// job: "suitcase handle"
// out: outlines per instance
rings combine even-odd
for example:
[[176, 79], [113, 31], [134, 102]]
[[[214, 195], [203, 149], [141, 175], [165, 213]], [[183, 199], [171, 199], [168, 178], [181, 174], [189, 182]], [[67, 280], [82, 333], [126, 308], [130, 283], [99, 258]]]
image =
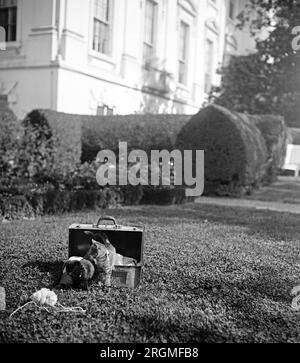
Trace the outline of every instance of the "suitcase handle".
[[104, 220], [113, 222], [115, 226], [117, 226], [116, 219], [114, 217], [108, 216], [102, 216], [104, 217], [100, 217], [96, 225], [97, 226], [99, 226], [102, 221], [104, 221]]

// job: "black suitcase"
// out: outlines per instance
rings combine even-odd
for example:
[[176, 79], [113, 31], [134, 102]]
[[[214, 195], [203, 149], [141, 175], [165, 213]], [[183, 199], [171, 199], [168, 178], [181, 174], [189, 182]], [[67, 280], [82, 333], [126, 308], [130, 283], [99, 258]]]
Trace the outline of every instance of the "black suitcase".
[[[139, 262], [136, 266], [115, 266], [112, 276], [113, 284], [135, 288], [140, 284], [142, 277], [144, 238], [144, 227], [138, 226], [128, 226], [118, 225], [114, 217], [105, 216], [100, 218], [96, 224], [72, 224], [69, 228], [69, 257], [75, 256], [82, 257], [84, 256], [90, 247], [90, 239], [86, 236], [85, 231], [102, 231], [106, 233], [110, 241], [115, 248], [117, 253], [127, 257], [133, 258]], [[111, 224], [107, 222], [113, 222]]]

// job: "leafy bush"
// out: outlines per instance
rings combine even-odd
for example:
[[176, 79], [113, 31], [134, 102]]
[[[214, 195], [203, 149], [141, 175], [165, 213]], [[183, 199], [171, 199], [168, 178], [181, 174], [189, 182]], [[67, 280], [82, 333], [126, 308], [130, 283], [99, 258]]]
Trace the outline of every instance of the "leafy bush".
[[144, 193], [144, 187], [140, 186], [136, 186], [126, 185], [128, 186], [123, 186], [119, 188], [121, 190], [122, 196], [122, 203], [125, 205], [138, 205], [141, 203]]
[[[184, 150], [205, 150], [205, 194], [212, 194], [231, 195], [249, 192], [259, 184], [265, 174], [267, 157], [267, 151], [265, 142], [260, 132], [249, 120], [246, 116], [242, 117], [220, 106], [212, 105], [202, 110], [196, 115], [191, 120], [182, 130], [178, 136], [176, 144], [179, 149]], [[193, 167], [195, 168], [195, 159], [193, 159]]]
[[10, 195], [2, 196], [0, 202], [0, 216], [7, 219], [14, 219], [52, 214], [59, 214], [67, 212], [72, 212], [86, 210], [94, 210], [114, 207], [120, 204], [123, 198], [122, 192], [117, 188], [104, 188], [96, 190], [57, 190], [50, 186], [47, 190], [43, 189], [31, 190], [26, 191], [23, 195]]
[[99, 165], [96, 161], [89, 163], [78, 164], [73, 171], [66, 175], [62, 183], [65, 188], [69, 190], [76, 190], [80, 189], [89, 190], [93, 190], [100, 189], [96, 179], [96, 175]]
[[1, 216], [6, 219], [12, 219], [27, 218], [32, 217], [36, 214], [32, 206], [25, 196], [21, 196], [17, 195], [18, 196], [1, 196], [0, 201], [0, 216]]
[[29, 123], [26, 118], [24, 124], [24, 134], [20, 145], [18, 162], [18, 173], [20, 177], [40, 183], [44, 183], [53, 175], [53, 171], [55, 148], [51, 132], [45, 123], [37, 124]]
[[184, 188], [150, 187], [146, 187], [138, 186], [106, 187], [95, 190], [57, 190], [51, 186], [48, 186], [48, 190], [44, 187], [40, 189], [23, 191], [24, 195], [2, 195], [0, 201], [0, 217], [8, 219], [30, 218], [36, 216], [59, 214], [67, 212], [75, 212], [85, 210], [93, 210], [110, 208], [122, 205], [129, 206], [143, 204], [156, 204], [161, 205], [180, 204], [188, 200], [185, 196], [184, 192]]
[[109, 185], [101, 188], [97, 183], [96, 175], [98, 164], [95, 162], [80, 165], [71, 173], [68, 174], [66, 179], [61, 181], [57, 180], [39, 182], [27, 180], [20, 180], [14, 184], [9, 186], [0, 186], [0, 194], [5, 202], [0, 205], [0, 216], [10, 219], [15, 219], [19, 217], [27, 217], [78, 211], [88, 209], [93, 210], [114, 207], [120, 205], [161, 204], [176, 204], [181, 203], [186, 200], [183, 188], [166, 187], [136, 186], [119, 186]]
[[25, 167], [28, 174], [31, 178], [45, 179], [49, 178], [56, 179], [64, 179], [69, 173], [73, 172], [76, 167], [80, 162], [81, 154], [81, 124], [79, 115], [70, 115], [47, 110], [35, 110], [27, 115], [23, 123], [25, 131], [23, 142], [23, 159], [21, 162]]

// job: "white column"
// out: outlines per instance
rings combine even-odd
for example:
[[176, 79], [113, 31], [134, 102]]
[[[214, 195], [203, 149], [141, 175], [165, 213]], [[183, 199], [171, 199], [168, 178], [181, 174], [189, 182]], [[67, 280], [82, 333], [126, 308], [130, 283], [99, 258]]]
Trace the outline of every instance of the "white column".
[[142, 10], [142, 0], [122, 0], [125, 2], [124, 17], [125, 18], [123, 44], [122, 67], [122, 76], [129, 82], [135, 84], [139, 82], [141, 71], [141, 61], [142, 39], [142, 26], [141, 21], [143, 13]]
[[28, 46], [27, 59], [30, 64], [46, 64], [55, 59], [57, 34], [56, 31], [55, 15], [56, 7], [56, 0], [32, 0], [27, 6], [31, 6], [31, 19], [27, 19], [30, 23], [30, 28], [28, 42]]

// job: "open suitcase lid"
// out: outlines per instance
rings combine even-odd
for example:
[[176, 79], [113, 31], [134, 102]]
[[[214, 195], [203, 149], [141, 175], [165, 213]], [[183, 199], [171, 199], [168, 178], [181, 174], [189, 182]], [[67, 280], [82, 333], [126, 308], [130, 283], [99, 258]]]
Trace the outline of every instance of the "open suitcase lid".
[[135, 226], [130, 226], [116, 225], [118, 226], [110, 225], [103, 225], [99, 226], [92, 224], [73, 224], [68, 228], [71, 229], [79, 229], [79, 228], [83, 229], [94, 230], [98, 230], [105, 231], [105, 230], [109, 231], [116, 230], [132, 232], [143, 232], [145, 228], [141, 227]]
[[[100, 218], [96, 224], [72, 224], [69, 228], [69, 257], [74, 256], [84, 256], [90, 246], [88, 238], [85, 236], [84, 231], [104, 231], [107, 235], [110, 241], [116, 249], [116, 252], [124, 256], [135, 258], [139, 263], [143, 263], [143, 251], [144, 227], [140, 226], [128, 226], [118, 225], [114, 217], [106, 216]], [[106, 222], [113, 222], [113, 224], [109, 224]]]
[[[144, 227], [135, 225], [134, 226], [130, 226], [118, 225], [114, 217], [106, 216], [105, 217], [101, 217], [96, 224], [73, 224], [68, 228], [71, 229], [81, 229], [96, 230], [109, 231], [116, 230], [132, 232], [142, 232], [144, 231]], [[109, 221], [113, 222], [113, 224], [103, 223], [105, 221]]]

